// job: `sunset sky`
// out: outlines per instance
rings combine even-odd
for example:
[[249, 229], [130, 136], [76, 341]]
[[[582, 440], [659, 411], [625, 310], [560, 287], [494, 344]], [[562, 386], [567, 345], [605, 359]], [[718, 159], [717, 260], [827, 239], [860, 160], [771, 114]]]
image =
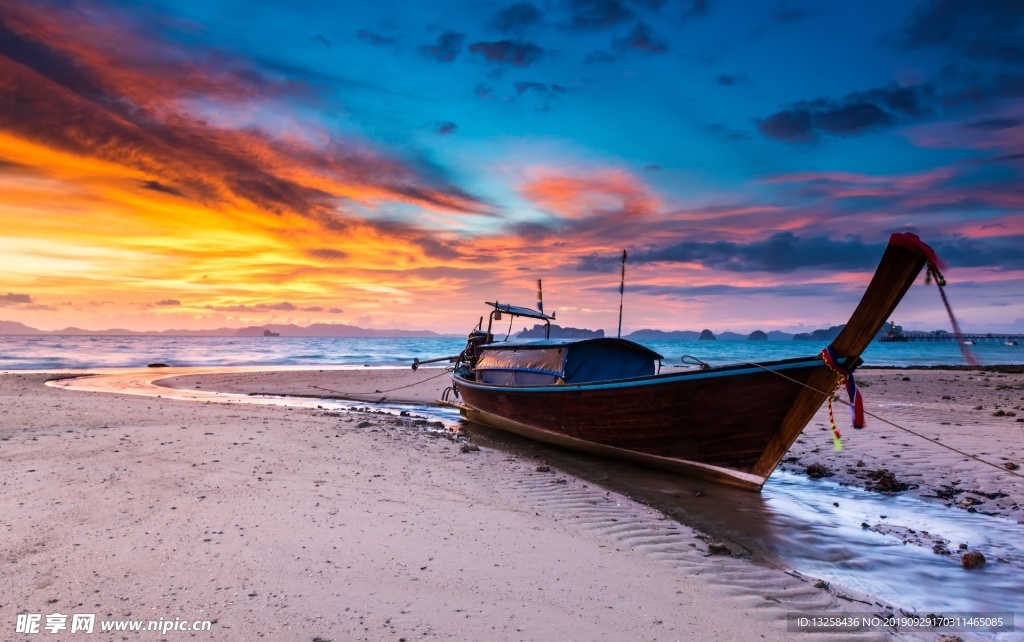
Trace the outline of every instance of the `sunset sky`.
[[[915, 231], [947, 261], [950, 299], [966, 331], [1024, 331], [1024, 7], [1011, 0], [838, 3], [824, 0], [545, 0], [481, 2], [158, 0], [0, 0], [0, 318], [42, 328], [197, 329], [277, 323], [348, 323], [367, 327], [466, 332], [491, 300], [534, 306], [537, 278], [543, 278], [545, 306], [565, 326], [613, 329], [618, 321], [620, 252], [629, 250], [624, 328], [803, 331], [846, 321], [893, 231]], [[893, 317], [906, 328], [949, 329], [936, 287], [917, 284]]]

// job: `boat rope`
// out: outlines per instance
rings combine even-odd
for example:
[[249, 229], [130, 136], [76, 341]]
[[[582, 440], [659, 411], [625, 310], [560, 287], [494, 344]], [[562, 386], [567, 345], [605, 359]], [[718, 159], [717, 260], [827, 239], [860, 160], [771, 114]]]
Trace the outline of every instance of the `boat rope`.
[[829, 393], [827, 406], [830, 425], [833, 437], [833, 447], [836, 452], [841, 452], [843, 448], [841, 440], [841, 433], [835, 423], [833, 408], [833, 399], [842, 387], [845, 378], [840, 374], [832, 391]]
[[359, 395], [382, 394], [404, 389], [419, 385], [448, 374], [454, 368], [444, 368], [442, 372], [438, 374], [422, 380], [409, 384], [386, 390], [376, 390], [372, 392], [348, 392], [335, 390], [313, 385], [308, 386], [312, 388], [349, 396]]
[[930, 259], [927, 266], [926, 278], [925, 283], [927, 284], [934, 278], [944, 305], [952, 325], [954, 332], [955, 340], [966, 362], [971, 365], [978, 365], [979, 362], [967, 345], [964, 342], [963, 335], [958, 322], [953, 312], [944, 289], [946, 281], [936, 265]]
[[[869, 411], [864, 411], [865, 414], [886, 424], [968, 458], [978, 462], [992, 467], [1004, 473], [1024, 479], [1024, 474], [1013, 471], [994, 463], [985, 460], [943, 443], [939, 441], [888, 420]], [[747, 362], [743, 365], [754, 366], [781, 377], [798, 385], [823, 395], [829, 394], [786, 375], [756, 363]], [[837, 398], [838, 402], [848, 405], [852, 405], [841, 398]]]
[[832, 401], [838, 391], [845, 385], [850, 401], [850, 405], [852, 412], [852, 424], [855, 429], [861, 429], [865, 426], [864, 418], [863, 399], [857, 386], [852, 369], [847, 369], [840, 364], [833, 347], [829, 345], [819, 353], [825, 363], [838, 377], [835, 385], [828, 397], [828, 413], [833, 436], [834, 449], [838, 452], [842, 450], [841, 434], [835, 423]]
[[702, 370], [706, 370], [712, 368], [709, 364], [693, 356], [689, 355], [683, 355], [681, 358], [681, 362], [686, 365], [694, 366], [698, 366]]
[[934, 279], [954, 331], [954, 338], [966, 362], [971, 365], [978, 365], [979, 361], [964, 342], [960, 326], [954, 314], [945, 291], [946, 281], [939, 268], [945, 269], [945, 265], [932, 248], [920, 240], [916, 235], [908, 233], [902, 234], [894, 234], [891, 243], [904, 248], [918, 251], [926, 258], [926, 267], [925, 284], [927, 285]]

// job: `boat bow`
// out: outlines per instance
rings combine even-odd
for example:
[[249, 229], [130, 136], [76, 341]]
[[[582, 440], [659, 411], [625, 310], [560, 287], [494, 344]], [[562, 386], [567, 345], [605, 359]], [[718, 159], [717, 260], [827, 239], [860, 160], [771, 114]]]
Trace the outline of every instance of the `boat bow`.
[[[929, 260], [935, 260], [935, 252], [913, 233], [894, 233], [857, 308], [830, 347], [846, 370], [851, 373], [859, 364], [861, 355], [890, 316]], [[838, 375], [827, 366], [813, 372], [783, 422], [778, 433], [769, 443], [752, 471], [767, 478], [770, 474], [834, 388]]]

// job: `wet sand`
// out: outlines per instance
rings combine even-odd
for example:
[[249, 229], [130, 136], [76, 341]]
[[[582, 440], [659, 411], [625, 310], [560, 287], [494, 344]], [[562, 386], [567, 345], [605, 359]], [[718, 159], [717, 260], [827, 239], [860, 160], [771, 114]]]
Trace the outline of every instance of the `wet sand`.
[[[0, 525], [5, 535], [0, 541], [0, 630], [10, 637], [18, 613], [96, 613], [98, 618], [215, 620], [212, 633], [168, 633], [166, 639], [382, 640], [417, 639], [565, 640], [606, 639], [839, 640], [850, 636], [787, 633], [785, 612], [851, 610], [851, 597], [881, 608], [879, 601], [737, 556], [709, 554], [709, 537], [622, 495], [559, 471], [538, 470], [538, 462], [426, 429], [408, 418], [283, 407], [211, 403], [57, 389], [43, 385], [47, 374], [0, 375]], [[869, 410], [997, 463], [1020, 462], [1023, 376], [919, 371], [866, 371], [861, 379]], [[958, 488], [1008, 494], [1003, 499], [955, 492], [947, 502], [974, 496], [985, 503], [963, 507], [1021, 516], [1022, 481], [872, 421], [865, 431], [844, 430], [845, 451], [834, 454], [820, 413], [790, 454], [793, 471], [819, 461], [845, 482], [864, 484], [857, 470], [886, 467], [924, 496], [959, 479]], [[349, 397], [363, 401], [430, 402], [449, 384], [439, 369], [184, 375], [167, 382], [183, 390]], [[887, 634], [871, 632], [856, 639], [889, 639]]]

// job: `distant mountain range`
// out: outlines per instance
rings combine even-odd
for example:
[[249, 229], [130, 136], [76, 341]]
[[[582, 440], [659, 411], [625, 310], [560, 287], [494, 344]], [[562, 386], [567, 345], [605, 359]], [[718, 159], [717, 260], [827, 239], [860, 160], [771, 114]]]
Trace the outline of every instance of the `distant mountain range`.
[[173, 330], [141, 332], [118, 328], [103, 330], [88, 330], [72, 327], [54, 331], [45, 331], [30, 327], [18, 322], [0, 320], [0, 334], [13, 335], [58, 335], [131, 336], [254, 336], [271, 338], [276, 335], [283, 337], [325, 337], [402, 338], [456, 337], [461, 335], [444, 335], [430, 331], [388, 330], [367, 329], [352, 325], [319, 323], [304, 327], [292, 324], [271, 324], [241, 328], [222, 328], [210, 330]]
[[[601, 338], [605, 336], [604, 330], [594, 330], [580, 329], [568, 327], [562, 327], [552, 323], [550, 335], [551, 338], [568, 339], [578, 339]], [[543, 339], [545, 331], [543, 324], [535, 324], [532, 328], [523, 330], [515, 335], [518, 338], [530, 338]]]
[[[654, 340], [683, 340], [688, 341], [705, 339], [726, 340], [792, 340], [796, 335], [775, 330], [768, 332], [757, 331], [749, 334], [743, 334], [732, 332], [725, 332], [715, 335], [708, 330], [698, 331], [672, 331], [668, 332], [659, 330], [643, 329], [629, 334], [625, 337], [633, 341]], [[761, 339], [760, 335], [765, 335]]]
[[[766, 340], [829, 341], [835, 339], [845, 325], [841, 325], [806, 333], [793, 334], [775, 330], [767, 332], [758, 330], [748, 334], [725, 332], [716, 335], [707, 329], [700, 331], [667, 331], [648, 329], [637, 330], [622, 337], [637, 342], [647, 341], [678, 340], [685, 341], [708, 340], [748, 340], [761, 341]], [[552, 323], [550, 338], [569, 339], [604, 337], [604, 331], [572, 328], [564, 328]], [[532, 329], [525, 329], [516, 335], [519, 338], [544, 338], [544, 325], [537, 324]], [[885, 334], [881, 330], [878, 335]]]

